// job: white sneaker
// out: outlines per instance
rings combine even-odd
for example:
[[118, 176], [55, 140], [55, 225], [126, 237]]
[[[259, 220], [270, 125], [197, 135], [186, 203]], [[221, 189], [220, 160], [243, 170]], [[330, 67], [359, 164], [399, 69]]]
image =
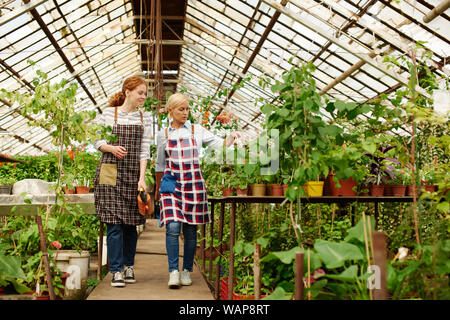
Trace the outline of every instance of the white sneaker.
[[178, 270], [172, 270], [174, 271], [170, 272], [170, 276], [169, 280], [168, 285], [170, 289], [176, 289], [180, 287], [180, 274]]
[[113, 275], [111, 283], [111, 286], [116, 287], [124, 287], [125, 285], [124, 277], [123, 276], [122, 272], [115, 272]]
[[188, 270], [184, 269], [181, 273], [180, 275], [180, 279], [181, 285], [188, 286], [192, 284], [192, 281], [190, 276], [190, 272]]

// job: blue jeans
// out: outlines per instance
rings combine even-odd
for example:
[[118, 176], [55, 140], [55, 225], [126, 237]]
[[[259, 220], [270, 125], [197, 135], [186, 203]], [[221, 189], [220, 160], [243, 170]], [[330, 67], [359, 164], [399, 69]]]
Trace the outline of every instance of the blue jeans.
[[197, 225], [192, 225], [176, 221], [171, 221], [166, 224], [166, 248], [168, 257], [169, 271], [179, 270], [179, 237], [182, 227], [184, 238], [184, 244], [183, 267], [183, 271], [185, 269], [191, 272], [193, 271], [193, 267], [194, 257], [196, 249], [197, 235]]
[[123, 271], [123, 266], [133, 266], [135, 257], [138, 234], [137, 233], [136, 226], [132, 225], [116, 224], [111, 224], [107, 223], [107, 247], [110, 266], [109, 267], [111, 273]]

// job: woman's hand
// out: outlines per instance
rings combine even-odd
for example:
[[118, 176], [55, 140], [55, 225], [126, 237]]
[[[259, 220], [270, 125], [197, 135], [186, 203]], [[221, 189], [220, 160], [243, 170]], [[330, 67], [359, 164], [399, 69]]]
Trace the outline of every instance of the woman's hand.
[[125, 148], [121, 146], [111, 146], [111, 151], [110, 151], [115, 157], [119, 159], [123, 159], [127, 154], [127, 152]]
[[145, 190], [143, 191], [147, 191], [147, 186], [145, 180], [141, 179], [138, 182], [138, 190], [140, 190], [142, 188]]
[[242, 137], [242, 136], [241, 132], [237, 131], [234, 131], [236, 132], [232, 132], [229, 136], [228, 135], [225, 141], [227, 147], [234, 143], [236, 139], [238, 139]]

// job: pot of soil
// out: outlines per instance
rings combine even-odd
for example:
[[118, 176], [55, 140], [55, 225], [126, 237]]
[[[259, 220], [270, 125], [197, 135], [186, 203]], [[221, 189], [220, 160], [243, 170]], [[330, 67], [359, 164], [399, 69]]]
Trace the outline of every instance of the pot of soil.
[[418, 197], [417, 186], [416, 184], [415, 189], [413, 185], [407, 185], [406, 194], [408, 196], [414, 196], [414, 192]]
[[12, 191], [12, 186], [10, 185], [1, 185], [0, 188], [0, 194], [6, 194], [10, 195]]
[[435, 186], [433, 185], [423, 185], [421, 186], [421, 190], [422, 192], [426, 191], [424, 192], [429, 192], [431, 193], [435, 191]]
[[87, 186], [75, 186], [75, 190], [76, 194], [88, 194], [90, 190], [91, 189]]
[[356, 187], [356, 182], [357, 181], [352, 178], [347, 179], [345, 180], [339, 179], [340, 188], [336, 188], [337, 183], [333, 181], [333, 177], [334, 175], [330, 173], [325, 181], [323, 194], [325, 195], [336, 196], [355, 196], [356, 192], [354, 191], [354, 187]]
[[248, 194], [248, 188], [242, 189], [238, 187], [236, 189], [237, 196], [247, 196]]
[[266, 185], [264, 184], [253, 184], [249, 187], [251, 187], [251, 190], [252, 196], [259, 196], [261, 197], [266, 195]]
[[369, 188], [370, 195], [374, 197], [382, 197], [384, 194], [384, 185], [370, 185]]
[[232, 188], [223, 188], [223, 196], [225, 197], [232, 196], [232, 195], [234, 191]]
[[405, 196], [406, 192], [406, 185], [392, 185], [392, 195], [395, 196]]
[[384, 195], [387, 196], [393, 196], [393, 185], [386, 184], [388, 185], [384, 185]]
[[283, 186], [279, 185], [275, 185], [273, 186], [272, 187], [272, 196], [284, 196], [284, 193]]
[[369, 186], [360, 186], [358, 190], [358, 195], [361, 196], [369, 196], [370, 189]]
[[324, 181], [308, 181], [303, 187], [303, 188], [309, 197], [314, 196], [321, 196], [323, 195], [323, 191]]

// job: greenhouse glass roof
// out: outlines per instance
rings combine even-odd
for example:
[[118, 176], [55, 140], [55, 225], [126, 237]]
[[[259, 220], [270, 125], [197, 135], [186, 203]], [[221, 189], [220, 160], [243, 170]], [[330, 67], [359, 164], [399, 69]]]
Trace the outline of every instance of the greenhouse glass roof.
[[[443, 79], [442, 90], [450, 74], [449, 56], [450, 46], [450, 1], [412, 0], [387, 1], [381, 0], [249, 0], [245, 1], [191, 0], [160, 1], [160, 15], [151, 8], [159, 0], [97, 0], [93, 1], [35, 0], [20, 1], [2, 0], [0, 4], [0, 87], [9, 91], [34, 92], [32, 81], [38, 68], [47, 73], [50, 81], [58, 81], [63, 78], [79, 83], [76, 110], [96, 110], [100, 113], [106, 107], [109, 97], [119, 90], [123, 79], [134, 74], [141, 74], [149, 80], [151, 96], [161, 87], [164, 93], [184, 89], [195, 99], [211, 96], [214, 110], [226, 109], [239, 119], [239, 129], [251, 137], [261, 133], [264, 116], [259, 110], [263, 102], [275, 98], [269, 88], [262, 88], [258, 83], [260, 77], [280, 79], [283, 71], [291, 68], [294, 63], [313, 62], [316, 67], [314, 74], [319, 92], [344, 101], [364, 102], [397, 89], [408, 81], [408, 70], [400, 68], [389, 68], [382, 62], [385, 55], [397, 57], [407, 55], [417, 42], [433, 52], [433, 58], [422, 61]], [[50, 133], [44, 128], [28, 126], [27, 122], [42, 116], [36, 115], [21, 116], [18, 105], [2, 99], [0, 105], [0, 153], [13, 154], [41, 154], [53, 149]], [[247, 77], [251, 77], [243, 88], [218, 97], [220, 89], [230, 88]], [[157, 45], [162, 49], [160, 75], [156, 77], [154, 54]], [[434, 8], [443, 8], [443, 12], [428, 22], [424, 22]], [[154, 28], [159, 20], [161, 28], [160, 36], [155, 36]], [[35, 67], [28, 64], [27, 60], [36, 61]], [[421, 89], [421, 94], [429, 95]]]

